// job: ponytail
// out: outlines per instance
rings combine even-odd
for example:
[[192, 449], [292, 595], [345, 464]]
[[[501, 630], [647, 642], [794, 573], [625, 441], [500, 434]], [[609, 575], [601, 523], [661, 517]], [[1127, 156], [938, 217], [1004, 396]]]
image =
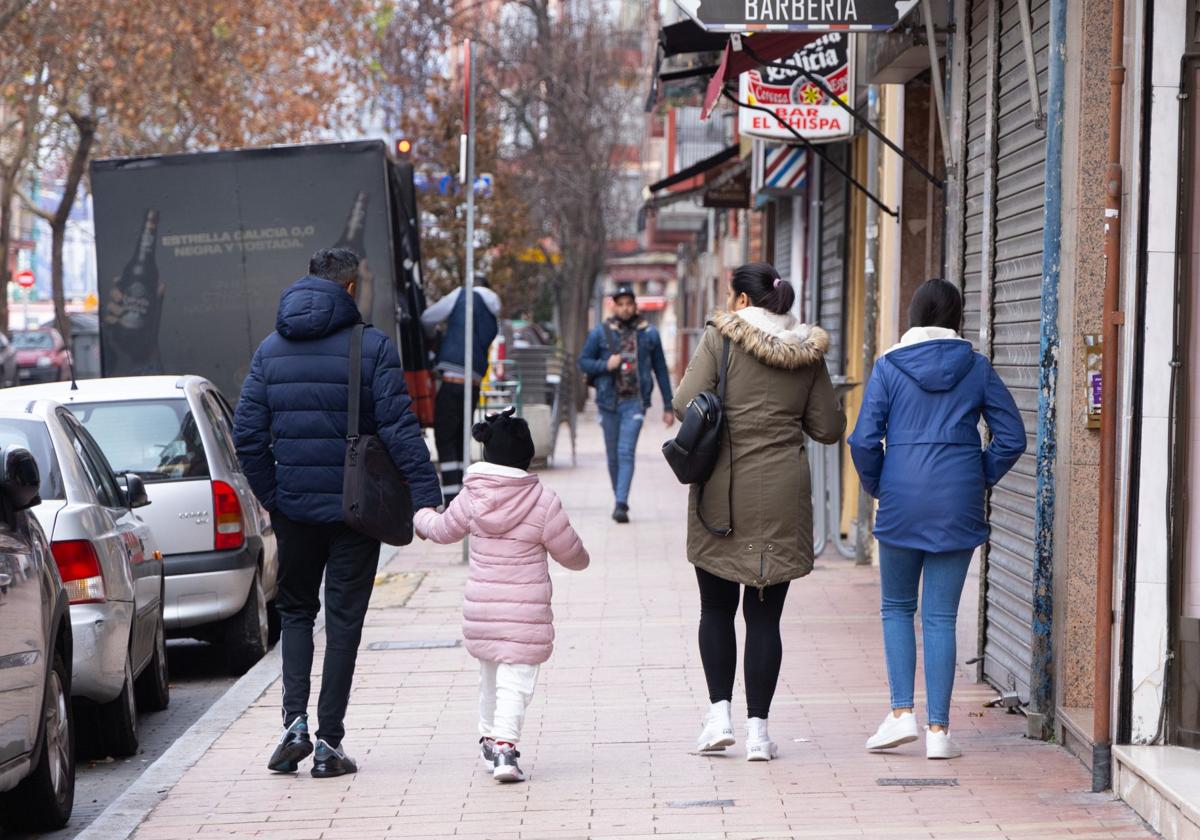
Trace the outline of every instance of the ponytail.
[[744, 265], [735, 270], [732, 276], [731, 285], [735, 294], [746, 294], [752, 305], [780, 315], [789, 313], [793, 308], [796, 298], [795, 290], [789, 282], [781, 278], [775, 267], [763, 261]]

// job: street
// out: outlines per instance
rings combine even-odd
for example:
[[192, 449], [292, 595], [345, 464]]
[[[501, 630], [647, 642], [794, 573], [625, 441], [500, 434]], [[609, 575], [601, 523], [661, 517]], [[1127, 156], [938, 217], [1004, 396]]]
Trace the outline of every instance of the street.
[[171, 684], [171, 703], [166, 711], [140, 714], [140, 743], [138, 755], [125, 759], [83, 760], [77, 765], [75, 804], [69, 825], [60, 831], [36, 835], [18, 835], [0, 832], [0, 836], [17, 840], [33, 836], [55, 840], [69, 840], [83, 830], [111, 803], [235, 682], [219, 648], [192, 640], [180, 639], [167, 642]]

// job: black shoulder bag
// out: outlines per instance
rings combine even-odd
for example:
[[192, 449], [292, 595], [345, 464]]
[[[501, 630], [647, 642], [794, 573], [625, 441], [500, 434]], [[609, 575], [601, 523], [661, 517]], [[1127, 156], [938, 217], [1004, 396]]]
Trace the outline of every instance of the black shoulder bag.
[[[602, 325], [606, 337], [609, 350], [609, 357], [616, 354], [619, 350], [619, 344], [614, 341], [614, 332], [606, 326]], [[588, 388], [596, 387], [599, 377], [605, 374], [588, 374], [586, 378], [586, 383]]]
[[[663, 445], [663, 453], [680, 483], [700, 485], [697, 503], [697, 514], [704, 527], [715, 536], [728, 537], [733, 533], [732, 512], [732, 443], [724, 413], [724, 407], [731, 340], [724, 338], [718, 377], [717, 394], [710, 390], [703, 391], [688, 403], [678, 434]], [[702, 512], [704, 489], [715, 468], [723, 430], [729, 442], [730, 458], [729, 524], [727, 528], [713, 528], [705, 519]]]
[[413, 541], [413, 503], [409, 484], [381, 440], [375, 435], [360, 435], [361, 368], [364, 325], [359, 323], [353, 329], [350, 340], [349, 395], [347, 426], [347, 447], [344, 465], [343, 512], [346, 524], [354, 530], [388, 545], [405, 546]]

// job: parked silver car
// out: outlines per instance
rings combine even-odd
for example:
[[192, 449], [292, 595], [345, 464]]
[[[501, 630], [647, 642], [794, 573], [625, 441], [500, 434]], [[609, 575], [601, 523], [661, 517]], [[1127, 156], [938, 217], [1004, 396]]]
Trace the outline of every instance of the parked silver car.
[[57, 570], [47, 540], [37, 519], [27, 509], [37, 503], [40, 479], [37, 463], [27, 450], [9, 445], [0, 452], [0, 827], [10, 829], [51, 830], [63, 827], [72, 814], [75, 780], [73, 741], [74, 725], [70, 700], [71, 682], [72, 636], [67, 592]]
[[148, 504], [144, 487], [137, 475], [116, 475], [94, 439], [70, 411], [49, 399], [10, 401], [16, 389], [5, 392], [0, 407], [0, 444], [25, 446], [36, 458], [41, 474], [40, 503], [31, 508], [50, 539], [52, 551], [70, 600], [74, 646], [72, 696], [88, 702], [76, 705], [87, 752], [124, 756], [136, 753], [138, 742], [138, 710], [162, 710], [169, 704], [163, 601], [163, 557], [151, 528], [134, 511]]
[[73, 412], [90, 431], [118, 472], [139, 475], [153, 504], [142, 513], [160, 541], [166, 560], [166, 622], [169, 633], [227, 645], [231, 669], [241, 674], [267, 652], [275, 622], [270, 601], [275, 597], [278, 566], [276, 540], [268, 513], [258, 502], [238, 464], [232, 437], [232, 408], [212, 383], [200, 376], [148, 376], [81, 381], [75, 391], [66, 383], [22, 387], [5, 393], [56, 399]]

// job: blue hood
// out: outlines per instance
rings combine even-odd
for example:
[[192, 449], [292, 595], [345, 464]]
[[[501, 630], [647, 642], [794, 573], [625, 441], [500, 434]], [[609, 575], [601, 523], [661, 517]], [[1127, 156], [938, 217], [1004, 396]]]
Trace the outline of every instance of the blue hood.
[[962, 338], [926, 341], [892, 350], [887, 355], [888, 360], [902, 372], [917, 383], [922, 390], [929, 392], [942, 392], [951, 390], [969, 373], [975, 363], [975, 353], [970, 343]]
[[362, 321], [355, 301], [347, 291], [334, 282], [313, 276], [306, 276], [295, 282], [282, 294], [277, 315], [276, 330], [284, 338], [295, 341], [317, 340], [333, 334]]

